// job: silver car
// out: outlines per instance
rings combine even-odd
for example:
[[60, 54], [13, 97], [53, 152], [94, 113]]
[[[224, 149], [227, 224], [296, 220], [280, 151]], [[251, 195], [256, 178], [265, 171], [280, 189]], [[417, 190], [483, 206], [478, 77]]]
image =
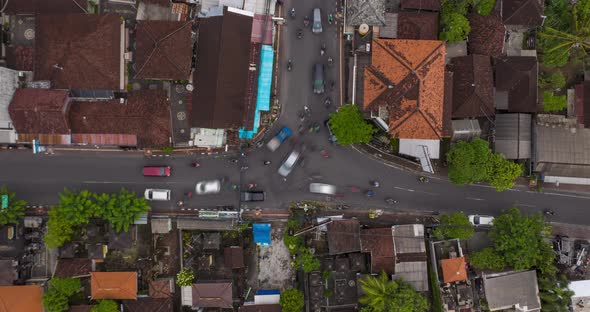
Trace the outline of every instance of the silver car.
[[300, 156], [299, 152], [295, 150], [293, 150], [289, 155], [285, 161], [283, 163], [278, 170], [278, 172], [281, 176], [286, 177], [289, 175]]
[[320, 183], [311, 183], [309, 187], [310, 192], [313, 193], [332, 195], [336, 194], [336, 186], [328, 184]]
[[208, 194], [212, 194], [219, 193], [221, 189], [221, 181], [219, 180], [211, 180], [209, 181], [202, 181], [197, 183], [196, 186], [195, 190], [197, 194], [201, 195]]
[[313, 19], [312, 32], [318, 34], [322, 32], [322, 26], [321, 13], [320, 8], [315, 8], [313, 12]]

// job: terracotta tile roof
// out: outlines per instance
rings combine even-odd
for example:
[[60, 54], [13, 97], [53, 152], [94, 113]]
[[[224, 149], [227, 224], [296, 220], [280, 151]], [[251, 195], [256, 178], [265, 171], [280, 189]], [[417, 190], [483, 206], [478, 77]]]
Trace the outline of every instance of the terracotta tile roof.
[[508, 112], [537, 113], [537, 97], [538, 65], [536, 57], [518, 56], [512, 56], [510, 57], [504, 57], [496, 59], [495, 67], [496, 73], [495, 77], [496, 81], [496, 90], [508, 92]]
[[533, 27], [542, 25], [543, 19], [542, 15], [543, 15], [544, 6], [542, 0], [502, 0], [502, 13], [503, 23], [506, 25], [520, 25]]
[[470, 55], [466, 56], [456, 57], [451, 60], [451, 66], [453, 73], [453, 109], [452, 118], [465, 118], [491, 116], [495, 115], [493, 95], [493, 75], [492, 68], [489, 56], [475, 55]]
[[94, 102], [73, 102], [69, 117], [72, 133], [86, 134], [90, 133], [101, 134], [132, 134], [137, 135], [137, 144], [141, 147], [156, 147], [167, 146], [171, 135], [170, 124], [170, 110], [166, 90], [141, 90], [128, 93], [127, 104], [120, 104], [119, 100]]
[[76, 13], [88, 13], [86, 12], [88, 5], [86, 0], [50, 0], [52, 1], [44, 0], [10, 0], [6, 5], [4, 12], [10, 14], [53, 14]]
[[497, 57], [501, 55], [503, 50], [505, 35], [505, 27], [498, 12], [492, 12], [489, 16], [484, 16], [474, 13], [470, 14], [468, 18], [471, 26], [471, 31], [469, 35], [468, 46], [469, 54], [476, 54]]
[[327, 235], [329, 254], [331, 255], [354, 252], [360, 251], [360, 225], [359, 221], [355, 219], [349, 220], [335, 220], [327, 225]]
[[463, 281], [467, 279], [467, 274], [465, 266], [465, 257], [460, 257], [456, 258], [446, 259], [441, 260], [441, 264], [443, 275], [443, 279], [444, 283], [449, 283], [459, 281]]
[[192, 104], [190, 125], [194, 127], [209, 128], [238, 128], [242, 126], [245, 106], [244, 101], [247, 91], [247, 84], [249, 68], [250, 42], [252, 27], [252, 17], [230, 12], [225, 6], [223, 16], [210, 17], [200, 20], [197, 59], [197, 67], [193, 79], [195, 86]]
[[18, 46], [12, 47], [6, 47], [6, 57], [7, 67], [12, 69], [26, 71], [33, 71], [34, 48], [30, 47]]
[[171, 278], [163, 278], [161, 279], [153, 280], [149, 282], [149, 296], [153, 298], [168, 298], [172, 297], [172, 294], [174, 290], [174, 280]]
[[136, 46], [135, 59], [137, 72], [135, 76], [136, 79], [186, 80], [189, 78], [192, 62], [191, 26], [193, 22], [159, 21], [146, 21], [138, 20], [135, 33], [136, 35]]
[[8, 108], [11, 119], [17, 132], [22, 133], [61, 134], [65, 134], [69, 133], [69, 127], [67, 119], [67, 114], [69, 107], [68, 91], [43, 89], [17, 89]]
[[438, 40], [438, 24], [439, 26], [438, 17], [438, 13], [432, 12], [415, 12], [401, 11], [398, 14], [397, 39], [402, 39], [432, 40]]
[[34, 80], [51, 80], [53, 88], [66, 89], [119, 90], [120, 86], [121, 46], [121, 31], [122, 23], [119, 16], [112, 14], [102, 15], [80, 14], [69, 14], [65, 15], [40, 15], [36, 17], [35, 53]]
[[39, 312], [43, 311], [42, 300], [42, 290], [40, 286], [32, 285], [28, 285], [26, 286], [0, 286], [0, 312]]
[[137, 299], [137, 272], [91, 272], [91, 296], [93, 300], [102, 299]]
[[172, 298], [139, 298], [136, 300], [125, 300], [123, 303], [124, 308], [123, 311], [128, 312], [166, 312], [175, 311], [173, 302]]
[[59, 259], [54, 273], [53, 277], [62, 278], [80, 276], [85, 275], [89, 275], [92, 270], [92, 263], [90, 259], [84, 258], [75, 258], [71, 259]]
[[232, 283], [198, 283], [192, 285], [192, 293], [193, 307], [232, 308], [233, 304], [233, 296]]
[[392, 228], [386, 228], [364, 229], [360, 233], [361, 249], [362, 253], [370, 253], [371, 261], [371, 273], [379, 273], [383, 271], [389, 274], [393, 274], [395, 265], [395, 257], [393, 243], [393, 239]]
[[364, 69], [363, 104], [364, 109], [375, 109], [382, 106], [386, 107], [389, 112], [390, 133], [396, 138], [419, 139], [438, 139], [442, 138], [443, 123], [444, 72], [445, 56], [445, 46], [442, 41], [421, 40], [373, 39], [372, 64]]
[[402, 0], [401, 3], [401, 8], [405, 10], [406, 9], [428, 10], [435, 11], [440, 11], [441, 7], [441, 1], [439, 0]]

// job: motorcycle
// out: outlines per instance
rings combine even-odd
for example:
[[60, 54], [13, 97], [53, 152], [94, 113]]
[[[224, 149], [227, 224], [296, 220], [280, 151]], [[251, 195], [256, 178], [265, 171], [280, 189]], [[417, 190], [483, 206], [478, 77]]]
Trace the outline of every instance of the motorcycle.
[[367, 190], [369, 191], [366, 191], [365, 195], [368, 197], [372, 197], [376, 195], [376, 192], [372, 190]]
[[326, 107], [330, 107], [332, 103], [330, 98], [328, 97], [327, 97], [324, 102], [324, 103]]
[[374, 181], [370, 181], [370, 185], [376, 188], [379, 188], [380, 186], [380, 185], [379, 181], [373, 180]]
[[328, 17], [328, 24], [331, 25], [333, 21], [333, 17], [332, 14], [329, 14]]
[[420, 182], [425, 183], [429, 183], [429, 179], [428, 178], [424, 176], [420, 176], [419, 179]]
[[392, 205], [397, 203], [397, 201], [392, 198], [387, 198], [386, 197], [385, 202], [388, 204]]
[[310, 21], [308, 16], [305, 16], [304, 19], [304, 26], [307, 27], [309, 26]]
[[328, 65], [331, 66], [333, 65], [333, 60], [330, 56], [328, 59]]
[[296, 15], [295, 10], [295, 8], [293, 8], [290, 10], [290, 14], [291, 18], [292, 18], [294, 19]]
[[300, 28], [297, 32], [297, 37], [298, 39], [302, 39], [303, 35], [303, 32]]
[[314, 123], [311, 125], [310, 126], [308, 130], [311, 133], [316, 133], [320, 131], [320, 127], [319, 123]]
[[264, 160], [264, 165], [270, 165], [271, 163], [271, 161], [270, 160], [266, 160], [265, 162]]
[[331, 90], [333, 91], [335, 86], [335, 84], [334, 80], [331, 80], [330, 85]]
[[325, 54], [326, 46], [324, 42], [321, 47], [320, 54], [322, 56]]
[[321, 156], [324, 158], [328, 158], [330, 157], [328, 152], [324, 150], [321, 151]]
[[551, 216], [555, 215], [555, 212], [553, 210], [547, 209], [545, 211], [544, 209], [544, 214]]
[[292, 61], [290, 58], [288, 61], [287, 67], [288, 71], [291, 71], [292, 69]]
[[197, 162], [192, 162], [191, 165], [192, 167], [196, 168], [200, 167], [200, 164]]

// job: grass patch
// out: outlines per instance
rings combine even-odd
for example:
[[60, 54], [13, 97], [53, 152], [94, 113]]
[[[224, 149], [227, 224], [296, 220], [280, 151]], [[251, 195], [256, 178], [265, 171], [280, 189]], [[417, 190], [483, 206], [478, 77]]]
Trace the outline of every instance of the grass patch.
[[544, 111], [547, 112], [558, 112], [562, 111], [567, 108], [567, 99], [565, 95], [556, 96], [553, 92], [549, 91], [544, 91], [543, 94], [543, 103]]

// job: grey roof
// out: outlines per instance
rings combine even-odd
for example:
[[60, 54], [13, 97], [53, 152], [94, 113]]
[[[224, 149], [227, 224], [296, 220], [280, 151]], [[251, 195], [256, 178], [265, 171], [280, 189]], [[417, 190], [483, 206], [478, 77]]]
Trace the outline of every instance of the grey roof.
[[398, 28], [398, 13], [386, 13], [384, 14], [385, 22], [385, 26], [379, 27], [379, 37], [382, 38], [394, 39], [397, 38]]
[[[18, 86], [18, 71], [12, 70], [4, 67], [0, 67], [0, 128], [6, 127], [6, 123], [12, 122], [8, 112], [8, 107]], [[26, 73], [30, 75], [30, 71]]]
[[486, 297], [490, 311], [502, 310], [518, 306], [520, 311], [538, 311], [541, 307], [538, 293], [538, 289], [536, 271], [532, 270], [528, 271], [514, 273], [514, 272], [497, 276], [484, 276], [484, 285]]
[[462, 119], [458, 120], [452, 120], [452, 128], [453, 132], [452, 137], [452, 141], [456, 141], [460, 140], [469, 141], [475, 138], [480, 136], [482, 132], [479, 123], [477, 119]]
[[495, 121], [496, 127], [496, 137], [494, 145], [495, 151], [504, 155], [508, 159], [529, 159], [531, 156], [531, 133], [532, 127], [530, 114], [498, 114]]
[[[347, 3], [347, 7], [346, 11], [347, 15], [347, 24], [353, 26], [358, 26], [364, 23], [371, 26], [385, 26], [385, 0], [349, 0]], [[328, 14], [325, 11], [324, 14]]]
[[12, 286], [14, 281], [18, 279], [18, 275], [16, 269], [16, 260], [14, 263], [12, 259], [8, 260], [0, 260], [0, 286]]
[[424, 226], [421, 224], [412, 224], [408, 225], [399, 225], [393, 226], [394, 246], [394, 250], [396, 255], [406, 253], [423, 253], [426, 251], [424, 237]]
[[590, 129], [580, 128], [573, 128], [547, 127], [539, 124], [535, 125], [536, 147], [536, 157], [537, 163], [553, 163], [577, 165], [590, 165]]
[[417, 291], [428, 291], [428, 284], [427, 261], [416, 261], [414, 262], [404, 262], [396, 263], [395, 268], [395, 274], [392, 275], [392, 278], [395, 279], [399, 278], [407, 282], [413, 286]]
[[233, 230], [234, 225], [232, 220], [216, 221], [212, 221], [189, 219], [177, 219], [177, 228], [185, 230]]
[[212, 250], [210, 249], [218, 250], [220, 246], [221, 238], [221, 237], [220, 233], [203, 233], [203, 248], [207, 250]]
[[156, 234], [157, 233], [164, 234], [169, 233], [172, 228], [171, 219], [169, 218], [152, 218], [151, 221], [151, 229], [152, 233]]

